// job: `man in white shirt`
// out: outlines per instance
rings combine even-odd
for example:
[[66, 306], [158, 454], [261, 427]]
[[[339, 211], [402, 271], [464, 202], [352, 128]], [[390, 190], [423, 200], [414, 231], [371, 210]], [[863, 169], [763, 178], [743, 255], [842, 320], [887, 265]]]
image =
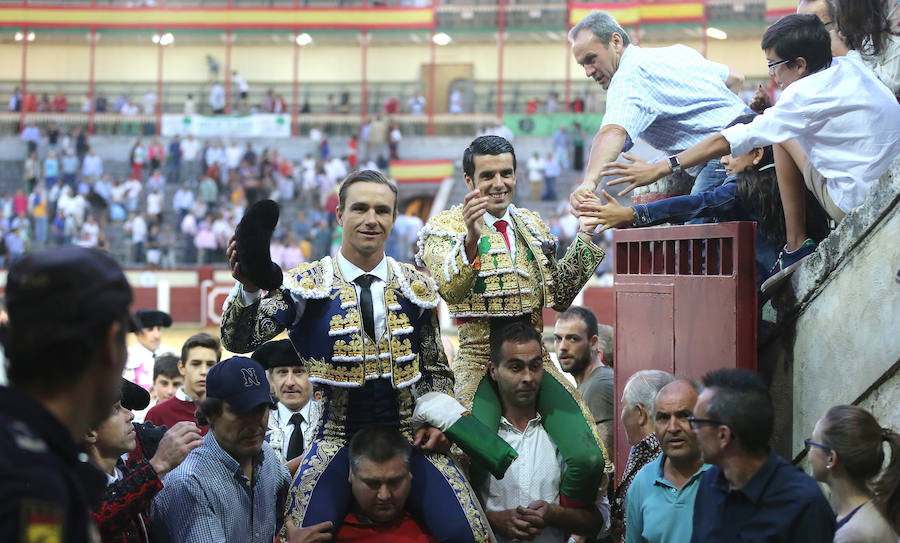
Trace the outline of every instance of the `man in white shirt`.
[[766, 55], [770, 73], [784, 92], [778, 102], [748, 124], [731, 126], [665, 161], [650, 164], [639, 160], [629, 165], [618, 163], [605, 165], [604, 175], [624, 175], [608, 184], [630, 183], [626, 191], [649, 184], [676, 169], [686, 168], [724, 154], [741, 155], [756, 147], [773, 145], [778, 183], [785, 215], [786, 243], [768, 280], [761, 285], [762, 292], [769, 292], [790, 275], [802, 261], [815, 251], [817, 245], [806, 235], [805, 189], [809, 189], [828, 214], [836, 221], [863, 203], [871, 186], [888, 168], [900, 151], [900, 106], [891, 92], [862, 64], [844, 57], [832, 58], [830, 48], [831, 38], [818, 16], [793, 14], [783, 18], [767, 29], [760, 44]]
[[141, 329], [134, 331], [136, 343], [128, 348], [128, 357], [123, 376], [130, 381], [134, 382], [146, 389], [150, 388], [153, 384], [154, 359], [161, 354], [177, 354], [173, 348], [162, 344], [162, 328], [172, 326], [172, 318], [168, 313], [156, 310], [141, 309], [135, 313], [135, 320], [141, 325]]
[[288, 338], [265, 343], [253, 353], [252, 358], [262, 364], [267, 370], [278, 402], [277, 409], [270, 414], [266, 439], [269, 444], [279, 455], [284, 463], [300, 456], [309, 448], [319, 416], [319, 406], [312, 398], [313, 387], [309, 380], [309, 371], [302, 363]]
[[228, 169], [231, 170], [237, 169], [240, 165], [241, 159], [244, 153], [244, 152], [237, 144], [234, 140], [231, 140], [228, 146], [225, 150], [225, 163]]
[[609, 527], [609, 505], [604, 496], [600, 502], [586, 507], [569, 507], [560, 505], [559, 485], [565, 464], [556, 446], [543, 426], [542, 418], [537, 410], [538, 395], [544, 371], [542, 358], [541, 337], [529, 322], [514, 322], [491, 332], [491, 361], [489, 365], [490, 376], [498, 391], [502, 414], [498, 434], [518, 452], [519, 456], [500, 481], [491, 475], [480, 489], [482, 502], [491, 526], [500, 542], [526, 539], [539, 542], [562, 542], [566, 533], [592, 536]]
[[181, 221], [191, 208], [193, 206], [195, 197], [192, 191], [186, 186], [181, 186], [173, 197], [173, 208], [178, 214], [179, 222]]
[[211, 108], [213, 114], [222, 114], [225, 112], [226, 100], [224, 88], [220, 82], [215, 82], [211, 88], [208, 102]]

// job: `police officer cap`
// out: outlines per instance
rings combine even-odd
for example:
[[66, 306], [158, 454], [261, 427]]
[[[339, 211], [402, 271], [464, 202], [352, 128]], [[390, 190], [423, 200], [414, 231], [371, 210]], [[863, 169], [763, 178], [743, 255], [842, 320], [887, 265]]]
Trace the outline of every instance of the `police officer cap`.
[[246, 212], [235, 230], [235, 239], [237, 246], [237, 252], [241, 273], [255, 285], [264, 290], [271, 291], [281, 287], [283, 276], [281, 268], [271, 260], [270, 249], [271, 238], [279, 218], [279, 207], [277, 203], [271, 200], [261, 200], [252, 205]]
[[281, 366], [304, 366], [290, 340], [286, 339], [267, 342], [260, 347], [252, 354], [252, 358], [262, 364], [266, 369], [270, 369]]
[[98, 250], [73, 246], [28, 253], [14, 263], [9, 270], [5, 292], [9, 319], [10, 333], [15, 335], [16, 329], [37, 326], [44, 328], [63, 329], [70, 334], [80, 331], [103, 319], [107, 320], [116, 318], [127, 313], [133, 298], [132, 290], [119, 264], [107, 254]]
[[162, 311], [156, 310], [141, 309], [136, 312], [135, 317], [142, 328], [163, 327], [170, 327], [173, 323], [171, 316], [167, 313]]
[[122, 382], [120, 396], [120, 403], [122, 407], [131, 411], [139, 411], [144, 409], [150, 404], [150, 393], [142, 387], [122, 377]]

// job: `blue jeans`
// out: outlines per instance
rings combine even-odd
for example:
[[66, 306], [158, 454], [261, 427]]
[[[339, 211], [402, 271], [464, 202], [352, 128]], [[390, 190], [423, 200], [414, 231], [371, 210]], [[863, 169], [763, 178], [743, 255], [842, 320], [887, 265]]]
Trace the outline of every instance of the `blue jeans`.
[[[710, 191], [722, 186], [727, 176], [725, 171], [719, 159], [715, 159], [708, 162], [699, 173], [696, 178], [690, 194], [695, 195]], [[691, 219], [684, 224], [700, 224], [714, 221], [708, 218]]]

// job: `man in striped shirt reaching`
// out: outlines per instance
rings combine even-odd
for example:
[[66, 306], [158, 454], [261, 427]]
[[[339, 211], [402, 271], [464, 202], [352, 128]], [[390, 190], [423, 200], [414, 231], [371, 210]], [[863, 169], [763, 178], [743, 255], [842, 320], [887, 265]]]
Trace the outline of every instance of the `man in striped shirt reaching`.
[[[583, 181], [570, 198], [573, 206], [581, 202], [586, 194], [596, 190], [603, 175], [602, 171], [604, 164], [615, 161], [620, 152], [628, 151], [638, 137], [671, 157], [723, 129], [735, 119], [751, 112], [737, 95], [743, 83], [743, 75], [725, 65], [704, 59], [695, 49], [682, 45], [643, 49], [631, 43], [627, 34], [610, 15], [602, 11], [593, 11], [572, 28], [568, 35], [576, 62], [584, 68], [587, 77], [592, 78], [606, 91], [606, 108], [600, 129], [594, 137]], [[692, 193], [712, 190], [726, 179], [717, 158], [687, 171], [696, 178]], [[681, 170], [675, 164], [672, 172]]]

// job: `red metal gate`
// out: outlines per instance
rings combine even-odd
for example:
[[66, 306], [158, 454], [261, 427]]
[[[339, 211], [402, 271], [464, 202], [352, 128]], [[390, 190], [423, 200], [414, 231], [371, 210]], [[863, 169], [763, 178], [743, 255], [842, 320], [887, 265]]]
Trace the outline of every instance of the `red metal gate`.
[[[757, 309], [755, 275], [755, 222], [731, 222], [725, 223], [616, 230], [614, 234], [615, 278], [615, 376], [616, 398], [620, 401], [625, 383], [630, 375], [639, 370], [658, 369], [699, 378], [708, 371], [722, 367], [756, 369]], [[617, 466], [624, 467], [629, 449], [623, 426], [617, 421], [615, 435], [615, 461]], [[620, 404], [616, 401], [616, 418], [620, 418]]]

